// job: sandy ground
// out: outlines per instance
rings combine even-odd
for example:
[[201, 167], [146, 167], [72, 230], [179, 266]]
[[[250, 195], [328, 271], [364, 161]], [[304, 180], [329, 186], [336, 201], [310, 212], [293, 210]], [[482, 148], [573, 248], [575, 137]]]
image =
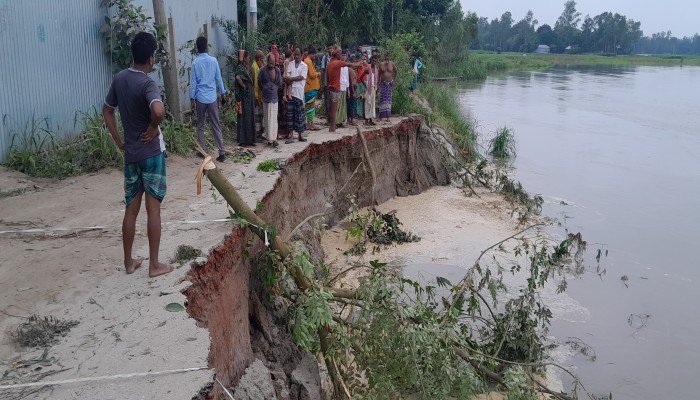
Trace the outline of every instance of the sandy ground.
[[[183, 312], [168, 312], [164, 307], [170, 303], [184, 303], [185, 298], [180, 292], [188, 283], [182, 281], [189, 267], [177, 264], [174, 273], [153, 279], [148, 277], [146, 265], [131, 276], [124, 273], [121, 244], [121, 221], [123, 214], [122, 172], [109, 170], [59, 181], [29, 179], [21, 174], [0, 169], [0, 231], [13, 231], [0, 233], [0, 386], [25, 382], [66, 380], [195, 368], [205, 368], [197, 371], [76, 382], [46, 387], [6, 390], [0, 388], [0, 398], [47, 399], [85, 398], [98, 399], [188, 399], [211, 380], [213, 371], [206, 369], [210, 335]], [[227, 208], [221, 197], [213, 198], [209, 183], [204, 183], [204, 193], [196, 197], [194, 177], [200, 159], [171, 156], [168, 160], [168, 193], [162, 207], [163, 230], [160, 257], [166, 261], [173, 257], [177, 246], [187, 244], [208, 253], [233, 227], [232, 222], [205, 222], [228, 217]], [[226, 161], [220, 167], [251, 207], [271, 189], [279, 173], [256, 172], [257, 163], [267, 159], [287, 158], [308, 144], [299, 142], [274, 149], [256, 146], [257, 157], [249, 165]], [[11, 341], [11, 334], [24, 319], [34, 314], [78, 321], [78, 325], [49, 350], [44, 362], [26, 362], [42, 356], [42, 349], [20, 348]], [[148, 258], [145, 211], [143, 207], [137, 223], [134, 256]], [[309, 142], [319, 143], [355, 133], [354, 128], [344, 128], [331, 135], [325, 130], [310, 133]], [[18, 233], [21, 229], [70, 229], [36, 234]], [[73, 228], [101, 226], [100, 229], [76, 232]]]

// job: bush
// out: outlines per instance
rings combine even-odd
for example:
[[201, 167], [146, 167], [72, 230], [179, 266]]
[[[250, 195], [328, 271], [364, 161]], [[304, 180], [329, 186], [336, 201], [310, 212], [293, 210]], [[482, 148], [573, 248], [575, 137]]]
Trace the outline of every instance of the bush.
[[196, 146], [195, 131], [192, 127], [173, 121], [163, 121], [160, 125], [167, 151], [174, 154], [183, 155], [189, 155]]
[[515, 140], [512, 129], [504, 126], [497, 131], [494, 137], [489, 144], [489, 154], [497, 158], [506, 158], [515, 156], [516, 150]]

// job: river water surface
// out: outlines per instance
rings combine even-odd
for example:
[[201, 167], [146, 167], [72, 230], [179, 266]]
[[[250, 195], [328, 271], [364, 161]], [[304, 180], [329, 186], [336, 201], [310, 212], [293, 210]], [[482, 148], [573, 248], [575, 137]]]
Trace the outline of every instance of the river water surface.
[[459, 88], [459, 97], [463, 112], [476, 119], [484, 142], [497, 128], [506, 125], [514, 130], [518, 146], [513, 175], [530, 193], [542, 195], [546, 201], [542, 214], [559, 218], [570, 231], [581, 231], [589, 244], [589, 254], [599, 248], [609, 253], [600, 261], [607, 274], [601, 278], [592, 271], [569, 281], [568, 294], [589, 311], [584, 319], [554, 321], [552, 332], [559, 340], [575, 336], [594, 348], [597, 356], [593, 363], [581, 356], [568, 359], [565, 364], [573, 366], [591, 392], [601, 395], [612, 392], [613, 399], [696, 399], [700, 394], [700, 261], [700, 84], [700, 68], [639, 67], [626, 69], [592, 68], [559, 68], [494, 77]]

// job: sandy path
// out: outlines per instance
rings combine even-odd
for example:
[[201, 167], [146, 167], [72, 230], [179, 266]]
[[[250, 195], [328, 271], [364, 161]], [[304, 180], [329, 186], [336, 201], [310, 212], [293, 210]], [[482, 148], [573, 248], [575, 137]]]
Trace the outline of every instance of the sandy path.
[[[14, 185], [10, 195], [0, 196], [0, 231], [41, 228], [101, 226], [105, 229], [75, 234], [59, 233], [55, 236], [0, 234], [0, 375], [8, 374], [1, 384], [37, 381], [41, 372], [68, 370], [46, 376], [42, 380], [58, 380], [206, 367], [210, 336], [183, 312], [167, 312], [164, 307], [173, 302], [184, 304], [185, 298], [179, 291], [188, 284], [182, 281], [189, 267], [178, 265], [174, 273], [153, 279], [147, 277], [147, 268], [142, 268], [132, 275], [126, 275], [123, 270], [120, 232], [123, 213], [122, 173], [113, 169], [59, 181], [32, 180], [0, 169], [0, 182]], [[163, 260], [171, 259], [178, 245], [188, 244], [208, 253], [233, 227], [232, 222], [216, 222], [185, 224], [180, 221], [221, 219], [229, 215], [222, 198], [213, 199], [207, 182], [202, 196], [195, 196], [194, 175], [200, 159], [168, 157], [168, 192], [162, 208], [163, 231], [160, 255]], [[30, 399], [83, 398], [116, 399], [165, 398], [189, 398], [210, 381], [213, 371], [205, 370], [180, 374], [68, 384], [50, 387], [22, 398]], [[34, 372], [35, 364], [28, 368], [16, 368], [17, 362], [41, 356], [42, 349], [22, 349], [13, 344], [9, 334], [30, 314], [49, 315], [81, 322], [48, 351], [51, 363]], [[288, 157], [304, 148], [309, 143], [293, 143], [274, 150], [257, 145], [257, 158], [247, 165], [227, 161], [220, 167], [252, 208], [273, 185], [279, 173], [256, 172], [257, 163], [267, 159]], [[145, 211], [143, 207], [138, 220], [134, 255], [145, 258], [148, 254]], [[324, 130], [310, 133], [309, 141], [318, 143], [356, 133], [354, 129], [345, 128], [332, 135]], [[1, 398], [18, 392], [0, 391]]]

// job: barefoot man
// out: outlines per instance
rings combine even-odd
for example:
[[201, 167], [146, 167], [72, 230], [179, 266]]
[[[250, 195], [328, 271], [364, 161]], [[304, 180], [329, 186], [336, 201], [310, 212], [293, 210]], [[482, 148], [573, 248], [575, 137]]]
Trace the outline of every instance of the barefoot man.
[[387, 51], [385, 54], [385, 59], [379, 65], [380, 84], [379, 91], [379, 116], [380, 120], [384, 119], [385, 123], [389, 123], [389, 117], [391, 116], [392, 100], [394, 82], [397, 75], [397, 70], [395, 65], [391, 59], [391, 54]]
[[[124, 152], [124, 183], [126, 208], [122, 228], [125, 272], [130, 275], [141, 265], [142, 260], [132, 258], [132, 249], [135, 233], [135, 225], [144, 193], [147, 215], [147, 227], [149, 246], [149, 276], [154, 277], [172, 272], [173, 268], [158, 261], [161, 228], [160, 207], [166, 192], [165, 146], [158, 125], [163, 119], [165, 112], [158, 86], [147, 74], [151, 72], [155, 63], [154, 56], [158, 44], [152, 33], [140, 32], [134, 38], [131, 44], [133, 59], [133, 67], [121, 71], [114, 78], [104, 102], [103, 113], [106, 125], [117, 146]], [[123, 142], [117, 129], [115, 115], [115, 108], [119, 108], [124, 134]]]

